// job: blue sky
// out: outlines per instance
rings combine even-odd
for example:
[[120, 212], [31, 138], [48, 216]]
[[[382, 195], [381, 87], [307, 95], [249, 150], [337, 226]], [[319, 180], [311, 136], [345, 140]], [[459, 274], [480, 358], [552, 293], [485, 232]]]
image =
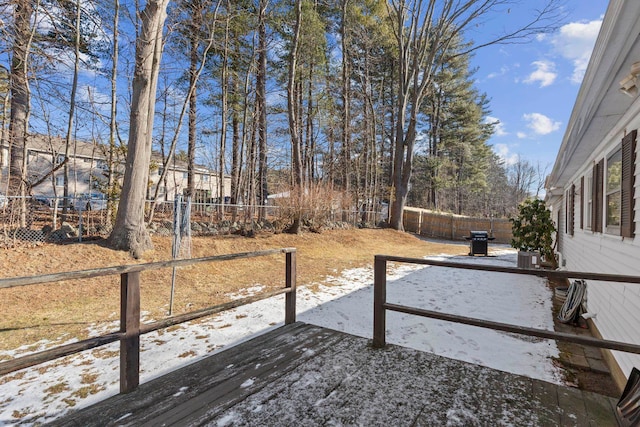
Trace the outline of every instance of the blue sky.
[[[491, 120], [500, 122], [494, 135], [489, 142], [500, 156], [511, 162], [518, 156], [542, 167], [548, 166], [547, 174], [551, 170], [560, 145], [594, 44], [608, 3], [606, 0], [565, 0], [567, 15], [558, 31], [554, 33], [540, 36], [530, 43], [492, 46], [478, 50], [472, 60], [472, 65], [479, 68], [475, 74], [477, 88], [488, 95], [490, 99]], [[508, 25], [508, 19], [518, 19], [515, 13], [502, 18], [504, 23], [496, 19], [486, 25]], [[533, 8], [537, 0], [530, 2]]]

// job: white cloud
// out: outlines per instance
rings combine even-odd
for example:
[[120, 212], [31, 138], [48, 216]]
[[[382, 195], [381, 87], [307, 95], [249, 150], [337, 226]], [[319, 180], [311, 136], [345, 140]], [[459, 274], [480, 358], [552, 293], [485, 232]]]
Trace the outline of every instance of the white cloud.
[[516, 134], [519, 139], [525, 139], [527, 137], [526, 133], [522, 132], [517, 132], [517, 134]]
[[518, 154], [511, 153], [508, 145], [504, 144], [494, 144], [493, 147], [494, 152], [504, 161], [506, 165], [510, 165], [515, 164], [518, 160]]
[[556, 80], [557, 74], [555, 71], [555, 65], [553, 62], [546, 60], [542, 60], [531, 63], [536, 69], [523, 81], [526, 83], [533, 83], [540, 82], [540, 87], [545, 87], [550, 85]]
[[501, 122], [498, 118], [490, 116], [487, 116], [484, 121], [484, 123], [489, 124], [493, 124], [494, 130], [494, 135], [499, 137], [508, 135], [505, 128], [504, 123]]
[[602, 23], [602, 19], [585, 22], [575, 22], [567, 24], [561, 27], [559, 33], [554, 36], [551, 40], [552, 44], [562, 57], [571, 61], [573, 65], [573, 71], [570, 81], [580, 85], [586, 69], [599, 31]]
[[555, 131], [559, 129], [561, 125], [561, 122], [555, 121], [548, 117], [542, 114], [538, 113], [532, 113], [528, 114], [524, 114], [523, 117], [526, 122], [527, 120], [527, 127], [531, 129], [536, 134], [541, 135], [545, 135]]
[[494, 78], [501, 77], [507, 74], [509, 70], [509, 67], [505, 66], [502, 66], [499, 71], [497, 71], [493, 72], [488, 75], [487, 76], [488, 79], [492, 79]]
[[516, 62], [509, 65], [505, 65], [501, 66], [499, 70], [495, 71], [492, 72], [487, 75], [487, 79], [493, 79], [503, 77], [507, 75], [520, 67], [520, 64]]
[[99, 110], [103, 114], [107, 115], [110, 111], [111, 98], [110, 95], [99, 91], [99, 89], [93, 86], [89, 85], [81, 85], [78, 91], [78, 101], [87, 103], [91, 104], [93, 109]]

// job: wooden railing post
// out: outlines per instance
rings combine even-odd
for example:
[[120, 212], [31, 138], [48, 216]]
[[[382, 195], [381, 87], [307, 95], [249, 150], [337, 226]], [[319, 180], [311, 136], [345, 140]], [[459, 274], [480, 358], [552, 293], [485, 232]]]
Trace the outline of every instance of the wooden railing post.
[[386, 328], [386, 316], [384, 304], [386, 303], [386, 273], [387, 261], [386, 257], [377, 254], [374, 259], [374, 306], [373, 321], [374, 325], [373, 336], [373, 348], [383, 348], [386, 344], [385, 332]]
[[291, 289], [291, 292], [287, 293], [285, 297], [285, 324], [290, 324], [296, 321], [296, 250], [292, 250], [286, 253], [286, 287]]
[[120, 341], [120, 393], [126, 393], [131, 392], [137, 388], [139, 384], [140, 340], [140, 271], [121, 274], [121, 322], [120, 331], [126, 335]]

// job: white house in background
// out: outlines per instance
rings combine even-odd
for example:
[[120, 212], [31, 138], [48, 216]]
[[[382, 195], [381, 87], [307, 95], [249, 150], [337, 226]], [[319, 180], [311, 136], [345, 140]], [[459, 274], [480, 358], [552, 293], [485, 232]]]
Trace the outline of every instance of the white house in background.
[[[107, 169], [107, 158], [104, 146], [76, 140], [71, 144], [69, 158], [69, 193], [74, 197], [81, 194], [100, 194], [100, 181], [104, 182], [106, 178], [104, 174]], [[31, 183], [36, 182], [64, 160], [65, 144], [62, 138], [37, 135], [29, 138], [27, 145], [27, 162], [28, 178]], [[160, 185], [158, 196], [160, 201], [173, 201], [176, 193], [183, 193], [187, 186], [187, 166], [185, 162], [175, 161], [169, 167], [164, 182], [159, 183], [162, 171], [160, 156], [153, 154], [152, 163], [157, 166], [151, 170], [149, 178], [151, 183], [148, 193], [149, 198], [153, 196], [156, 186]], [[196, 202], [211, 202], [218, 198], [219, 190], [219, 174], [202, 166], [196, 166], [195, 176]], [[63, 169], [59, 169], [55, 173], [40, 184], [32, 188], [31, 195], [50, 199], [63, 196]], [[9, 146], [0, 145], [0, 193], [5, 193], [9, 166]], [[230, 176], [224, 175], [224, 197], [230, 197]], [[119, 162], [120, 180], [124, 172], [123, 158]]]
[[[640, 219], [639, 208], [640, 188], [637, 148], [637, 134], [640, 127], [640, 37], [640, 0], [611, 0], [608, 7], [592, 56], [579, 92], [553, 169], [546, 182], [547, 204], [551, 209], [558, 229], [557, 241], [562, 267], [568, 270], [640, 276], [640, 228], [636, 225]], [[586, 306], [589, 313], [594, 314], [593, 325], [597, 333], [606, 339], [640, 344], [640, 285], [588, 281]], [[633, 367], [640, 367], [640, 356], [622, 352], [606, 352], [606, 355], [618, 386], [623, 386]]]

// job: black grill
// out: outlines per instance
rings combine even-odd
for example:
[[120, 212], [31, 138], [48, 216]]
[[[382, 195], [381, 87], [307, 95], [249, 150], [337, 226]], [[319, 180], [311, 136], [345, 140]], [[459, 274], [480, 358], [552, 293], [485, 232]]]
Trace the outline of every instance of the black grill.
[[464, 237], [470, 241], [470, 249], [469, 256], [481, 255], [488, 256], [488, 241], [494, 239], [493, 237], [489, 237], [489, 233], [486, 231], [470, 231], [470, 236]]

